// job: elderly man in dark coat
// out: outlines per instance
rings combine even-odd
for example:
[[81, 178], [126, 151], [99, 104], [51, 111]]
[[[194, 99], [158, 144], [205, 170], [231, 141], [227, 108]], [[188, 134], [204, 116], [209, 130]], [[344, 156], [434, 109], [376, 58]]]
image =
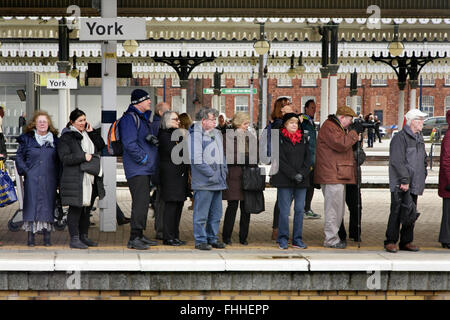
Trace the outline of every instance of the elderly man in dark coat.
[[[405, 116], [407, 122], [401, 131], [393, 137], [390, 144], [389, 159], [389, 183], [391, 194], [391, 202], [390, 213], [386, 233], [386, 239], [384, 243], [386, 251], [393, 253], [397, 252], [397, 242], [399, 238], [399, 232], [401, 221], [401, 202], [409, 189], [413, 202], [417, 204], [417, 197], [423, 193], [425, 186], [425, 181], [427, 174], [427, 166], [425, 146], [421, 133], [426, 114], [417, 109], [411, 109]], [[400, 250], [413, 251], [419, 251], [419, 248], [413, 244], [413, 234], [414, 224], [402, 225], [400, 232], [400, 242], [399, 246]]]

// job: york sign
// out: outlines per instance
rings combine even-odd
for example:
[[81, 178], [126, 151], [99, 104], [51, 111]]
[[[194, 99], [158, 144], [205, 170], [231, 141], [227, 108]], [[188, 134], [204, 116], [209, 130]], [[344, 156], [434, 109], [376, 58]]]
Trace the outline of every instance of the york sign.
[[82, 41], [92, 41], [115, 40], [145, 40], [146, 38], [145, 18], [80, 18], [80, 35], [79, 39]]
[[47, 82], [47, 89], [77, 89], [77, 79], [73, 78], [66, 78], [64, 79], [48, 79]]

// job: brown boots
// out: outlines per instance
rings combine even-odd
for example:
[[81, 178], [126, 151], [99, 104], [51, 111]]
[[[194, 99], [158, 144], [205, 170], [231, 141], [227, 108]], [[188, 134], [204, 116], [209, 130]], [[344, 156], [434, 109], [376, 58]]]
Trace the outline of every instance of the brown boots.
[[272, 240], [277, 240], [278, 230], [278, 228], [274, 228], [272, 234]]

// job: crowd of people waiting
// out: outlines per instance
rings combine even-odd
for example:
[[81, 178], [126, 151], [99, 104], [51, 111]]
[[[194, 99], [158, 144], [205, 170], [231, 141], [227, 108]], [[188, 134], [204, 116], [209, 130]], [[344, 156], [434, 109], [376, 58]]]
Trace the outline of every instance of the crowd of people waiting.
[[[155, 224], [156, 238], [162, 240], [164, 245], [177, 246], [185, 245], [186, 241], [180, 239], [179, 225], [185, 200], [191, 197], [193, 212], [193, 235], [196, 249], [203, 250], [220, 249], [230, 245], [237, 212], [240, 207], [239, 242], [247, 246], [251, 214], [247, 197], [242, 187], [244, 168], [257, 166], [258, 160], [252, 162], [252, 137], [256, 139], [256, 132], [251, 127], [248, 113], [237, 112], [228, 124], [222, 116], [216, 125], [218, 113], [215, 109], [204, 107], [197, 114], [195, 123], [186, 112], [180, 115], [164, 103], [157, 104], [152, 122], [150, 97], [145, 90], [137, 89], [131, 93], [131, 103], [119, 122], [123, 152], [123, 164], [132, 202], [128, 248], [144, 250], [159, 243], [144, 236], [149, 210], [151, 185], [156, 185]], [[366, 157], [361, 142], [365, 127], [361, 121], [352, 121], [357, 116], [353, 109], [346, 106], [338, 107], [336, 114], [330, 114], [318, 132], [314, 120], [316, 106], [313, 100], [306, 101], [303, 114], [295, 113], [288, 97], [280, 97], [275, 103], [269, 124], [263, 134], [267, 136], [267, 154], [276, 170], [270, 173], [270, 184], [277, 189], [277, 199], [273, 211], [273, 228], [272, 239], [276, 240], [280, 249], [289, 249], [289, 239], [293, 248], [308, 248], [302, 237], [303, 218], [317, 219], [322, 217], [311, 210], [311, 202], [315, 189], [321, 189], [324, 196], [324, 247], [342, 249], [346, 247], [347, 236], [343, 221], [346, 204], [350, 212], [349, 238], [360, 242], [361, 198], [358, 186], [360, 182], [360, 166]], [[55, 201], [58, 188], [62, 204], [68, 207], [68, 225], [71, 248], [83, 249], [98, 245], [88, 237], [90, 211], [95, 197], [103, 198], [105, 194], [100, 156], [105, 144], [99, 132], [93, 129], [82, 110], [76, 109], [70, 113], [70, 120], [59, 138], [49, 115], [43, 111], [36, 112], [18, 139], [19, 146], [15, 162], [19, 173], [24, 179], [23, 229], [28, 233], [28, 246], [34, 246], [36, 233], [42, 233], [45, 246], [51, 246], [50, 234], [53, 229]], [[427, 171], [426, 152], [421, 132], [426, 114], [414, 108], [405, 115], [406, 122], [402, 130], [392, 139], [390, 147], [389, 174], [391, 197], [391, 209], [386, 233], [385, 250], [396, 253], [398, 240], [400, 250], [415, 251], [420, 250], [413, 242], [414, 223], [418, 215], [416, 208], [418, 196], [423, 193]], [[439, 195], [445, 199], [439, 240], [444, 248], [450, 248], [450, 156], [446, 154], [450, 138], [446, 135], [443, 141], [439, 182]], [[368, 147], [372, 147], [377, 126], [373, 116], [369, 115], [365, 122], [374, 124], [368, 133]], [[218, 235], [223, 212], [222, 200], [227, 200], [221, 240]], [[289, 235], [289, 219], [292, 201], [294, 205], [292, 236]], [[405, 214], [406, 203], [411, 209]], [[446, 117], [450, 123], [450, 110]]]

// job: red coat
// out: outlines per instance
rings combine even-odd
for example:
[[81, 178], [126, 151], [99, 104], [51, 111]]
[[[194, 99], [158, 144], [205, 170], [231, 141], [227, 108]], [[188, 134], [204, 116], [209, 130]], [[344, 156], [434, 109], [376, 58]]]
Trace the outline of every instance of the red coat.
[[[438, 191], [439, 196], [443, 198], [450, 198], [450, 191], [445, 190], [445, 186], [450, 185], [450, 130], [446, 132], [446, 133], [442, 141], [441, 147], [440, 162], [439, 178]], [[447, 123], [450, 123], [450, 110], [448, 110], [446, 116]]]

